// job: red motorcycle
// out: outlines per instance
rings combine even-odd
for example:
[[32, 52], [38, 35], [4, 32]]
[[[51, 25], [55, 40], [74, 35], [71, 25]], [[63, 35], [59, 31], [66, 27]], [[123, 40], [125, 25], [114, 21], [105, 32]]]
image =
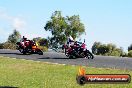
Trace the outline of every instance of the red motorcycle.
[[17, 43], [17, 48], [21, 53], [26, 54], [36, 54], [43, 55], [43, 53], [36, 45], [36, 43], [31, 40], [27, 40], [22, 42], [17, 42], [16, 45]]
[[84, 58], [93, 59], [94, 57], [94, 55], [86, 48], [86, 44], [84, 43], [79, 42], [75, 42], [74, 45], [70, 46], [69, 48], [68, 45], [63, 45], [62, 49], [64, 50], [66, 56], [70, 58]]

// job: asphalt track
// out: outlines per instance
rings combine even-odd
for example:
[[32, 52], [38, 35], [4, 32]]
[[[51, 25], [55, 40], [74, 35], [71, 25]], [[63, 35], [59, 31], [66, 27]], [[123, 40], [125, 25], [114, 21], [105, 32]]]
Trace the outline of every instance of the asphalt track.
[[44, 55], [33, 54], [31, 55], [23, 55], [18, 51], [14, 50], [10, 50], [0, 49], [0, 56], [4, 56], [16, 58], [21, 59], [25, 59], [39, 61], [49, 62], [62, 64], [73, 65], [78, 65], [92, 67], [107, 68], [112, 68], [123, 69], [127, 69], [132, 70], [132, 58], [115, 57], [103, 56], [95, 56], [95, 58], [93, 59], [80, 58], [74, 59], [70, 59], [66, 57], [63, 53], [51, 52], [44, 52]]

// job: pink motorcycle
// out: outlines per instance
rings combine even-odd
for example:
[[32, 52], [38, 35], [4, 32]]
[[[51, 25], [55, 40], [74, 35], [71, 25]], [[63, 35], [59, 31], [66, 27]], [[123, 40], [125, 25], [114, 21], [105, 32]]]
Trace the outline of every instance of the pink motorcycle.
[[84, 58], [93, 59], [94, 57], [94, 55], [86, 48], [86, 44], [84, 43], [78, 42], [76, 41], [73, 46], [68, 47], [68, 45], [63, 45], [62, 49], [64, 50], [66, 56], [70, 58]]

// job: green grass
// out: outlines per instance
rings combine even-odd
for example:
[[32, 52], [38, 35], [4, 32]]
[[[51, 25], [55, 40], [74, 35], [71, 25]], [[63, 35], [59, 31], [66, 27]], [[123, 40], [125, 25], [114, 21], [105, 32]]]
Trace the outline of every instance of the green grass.
[[[9, 86], [23, 88], [132, 88], [132, 84], [131, 83], [129, 84], [87, 84], [83, 86], [78, 85], [76, 82], [76, 75], [78, 72], [79, 66], [62, 65], [48, 64], [44, 62], [40, 62], [27, 60], [13, 59], [5, 57], [0, 57], [0, 86]], [[132, 75], [132, 71], [127, 70], [111, 69], [104, 68], [100, 68], [84, 67], [86, 69], [86, 73], [89, 74], [121, 74], [123, 73]]]

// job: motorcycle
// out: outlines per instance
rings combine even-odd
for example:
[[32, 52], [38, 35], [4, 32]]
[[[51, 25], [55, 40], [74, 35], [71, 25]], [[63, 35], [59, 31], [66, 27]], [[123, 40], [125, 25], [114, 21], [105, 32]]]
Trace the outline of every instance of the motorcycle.
[[30, 41], [27, 41], [23, 44], [22, 42], [18, 42], [16, 43], [17, 47], [17, 51], [18, 49], [21, 53], [26, 54], [36, 54], [43, 55], [43, 52], [37, 47], [35, 42], [28, 40]]
[[63, 49], [66, 56], [70, 58], [84, 58], [93, 59], [94, 57], [94, 55], [86, 48], [86, 44], [85, 43], [77, 42], [72, 46], [68, 47], [68, 45], [63, 45], [62, 49]]

